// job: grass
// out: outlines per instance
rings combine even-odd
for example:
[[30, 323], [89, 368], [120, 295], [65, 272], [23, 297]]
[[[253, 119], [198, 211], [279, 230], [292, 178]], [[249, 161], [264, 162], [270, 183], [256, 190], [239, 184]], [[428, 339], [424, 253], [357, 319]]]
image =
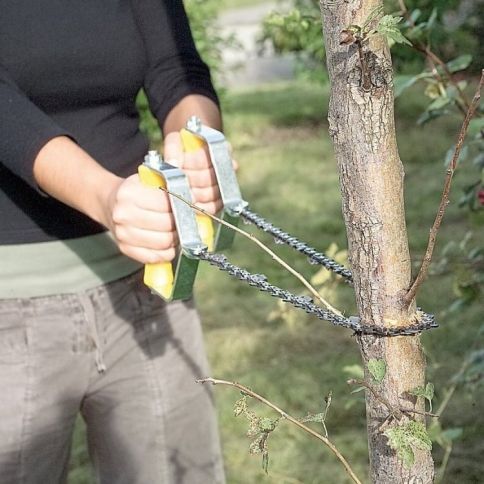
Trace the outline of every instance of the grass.
[[224, 10], [235, 9], [245, 7], [254, 6], [260, 4], [266, 3], [266, 2], [259, 0], [223, 0], [222, 4]]
[[[367, 473], [367, 450], [363, 394], [351, 395], [346, 383], [345, 367], [360, 363], [357, 347], [350, 333], [293, 311], [281, 312], [274, 300], [250, 288], [245, 287], [212, 268], [202, 265], [196, 293], [204, 324], [206, 339], [214, 377], [240, 381], [265, 396], [294, 416], [321, 411], [323, 398], [331, 389], [333, 400], [327, 423], [330, 436], [364, 481]], [[289, 231], [324, 250], [333, 242], [344, 248], [346, 244], [336, 166], [327, 131], [328, 89], [294, 82], [248, 91], [227, 92], [224, 103], [225, 124], [240, 166], [239, 178], [244, 196], [255, 210]], [[260, 457], [248, 455], [247, 421], [233, 417], [233, 405], [238, 396], [232, 388], [215, 387], [228, 484], [275, 483], [340, 484], [349, 482], [341, 466], [329, 451], [308, 436], [284, 422], [270, 438], [270, 463], [269, 476], [262, 471]], [[413, 259], [417, 263], [423, 251], [439, 198], [444, 174], [442, 157], [458, 129], [458, 120], [436, 123], [423, 128], [415, 127], [415, 119], [423, 101], [417, 90], [398, 102], [397, 120], [399, 148], [406, 171], [407, 222]], [[463, 355], [472, 343], [481, 319], [477, 305], [466, 308], [456, 316], [446, 311], [453, 297], [453, 276], [446, 274], [429, 280], [422, 288], [418, 303], [437, 316], [442, 328], [422, 336], [429, 363], [429, 378], [436, 386], [436, 407], [445, 387], [462, 362]], [[445, 482], [477, 483], [484, 469], [479, 432], [484, 419], [476, 404], [482, 393], [459, 390], [442, 420], [443, 427], [463, 427], [463, 437], [456, 442]], [[233, 248], [227, 254], [231, 260], [255, 272], [266, 274], [274, 283], [295, 291], [302, 291], [299, 283], [241, 237], [237, 237]], [[465, 215], [454, 203], [449, 208], [438, 242], [437, 252], [451, 239], [460, 239], [469, 228]], [[78, 428], [70, 484], [90, 484], [82, 431]], [[351, 288], [341, 285], [328, 291], [332, 303], [349, 314], [355, 312]], [[318, 270], [289, 250], [276, 246], [277, 251], [309, 278]], [[457, 174], [453, 191], [454, 201], [470, 175], [463, 172]], [[438, 465], [443, 454], [436, 445], [435, 456]], [[268, 413], [260, 405], [250, 403], [257, 412]]]

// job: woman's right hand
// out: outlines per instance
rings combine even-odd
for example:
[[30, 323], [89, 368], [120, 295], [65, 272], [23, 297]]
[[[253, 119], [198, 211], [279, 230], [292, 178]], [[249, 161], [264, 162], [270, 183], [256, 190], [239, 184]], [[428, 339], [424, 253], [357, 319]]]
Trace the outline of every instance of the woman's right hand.
[[175, 248], [178, 243], [174, 220], [167, 193], [153, 187], [148, 187], [141, 183], [138, 175], [133, 175], [125, 179], [118, 178], [113, 184], [106, 201], [105, 224], [110, 230], [114, 236], [120, 251], [126, 255], [144, 264], [172, 261], [175, 257]]
[[137, 174], [124, 179], [117, 176], [104, 168], [79, 146], [68, 137], [60, 136], [51, 139], [42, 147], [34, 161], [33, 172], [35, 180], [40, 188], [47, 194], [87, 215], [91, 218], [107, 227], [112, 233], [122, 253], [144, 264], [171, 261], [175, 256], [175, 248], [178, 242], [173, 218], [167, 194], [161, 190], [143, 185]]

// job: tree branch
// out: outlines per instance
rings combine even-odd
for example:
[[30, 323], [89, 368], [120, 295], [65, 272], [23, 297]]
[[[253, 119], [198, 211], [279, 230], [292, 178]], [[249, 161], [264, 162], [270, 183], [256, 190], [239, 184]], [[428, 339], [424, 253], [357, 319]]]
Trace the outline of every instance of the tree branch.
[[308, 427], [295, 418], [291, 416], [270, 401], [246, 387], [236, 382], [232, 382], [213, 378], [204, 378], [195, 381], [202, 384], [209, 383], [215, 385], [219, 384], [233, 387], [238, 389], [242, 392], [271, 408], [283, 418], [289, 421], [325, 444], [335, 455], [342, 464], [353, 481], [358, 484], [362, 483], [355, 474], [350, 465], [332, 442], [327, 438]]
[[420, 269], [409, 290], [404, 297], [404, 302], [408, 305], [414, 298], [419, 287], [423, 282], [427, 276], [431, 261], [438, 231], [445, 213], [446, 208], [449, 203], [449, 195], [453, 177], [461, 150], [465, 139], [469, 124], [479, 104], [481, 96], [481, 91], [484, 84], [484, 69], [481, 73], [481, 78], [471, 103], [468, 109], [460, 131], [452, 159], [447, 170], [441, 199], [433, 225], [430, 232], [427, 248]]
[[278, 263], [299, 280], [309, 291], [314, 297], [322, 303], [325, 307], [339, 316], [343, 316], [341, 312], [335, 308], [321, 296], [317, 290], [298, 272], [294, 269], [252, 234], [247, 232], [232, 224], [227, 222], [199, 207], [177, 194], [170, 191], [164, 187], [160, 187], [161, 190], [185, 203], [194, 210], [207, 216], [218, 223], [228, 227], [238, 233], [252, 241], [268, 254]]

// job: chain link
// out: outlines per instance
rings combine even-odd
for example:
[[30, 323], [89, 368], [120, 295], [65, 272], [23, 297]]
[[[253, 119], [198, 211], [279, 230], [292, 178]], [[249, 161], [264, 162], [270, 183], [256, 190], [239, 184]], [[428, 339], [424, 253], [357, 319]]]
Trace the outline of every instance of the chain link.
[[272, 235], [277, 240], [287, 245], [308, 257], [308, 261], [312, 264], [318, 264], [323, 266], [327, 269], [339, 275], [349, 282], [352, 282], [352, 274], [350, 270], [339, 264], [335, 261], [307, 244], [272, 224], [256, 213], [246, 208], [241, 210], [240, 215], [245, 221], [254, 225], [263, 231]]
[[314, 304], [313, 300], [307, 296], [298, 296], [288, 291], [268, 283], [266, 276], [259, 274], [253, 274], [242, 268], [230, 263], [224, 255], [220, 254], [212, 254], [205, 250], [200, 250], [195, 255], [200, 259], [208, 262], [222, 271], [258, 289], [284, 301], [289, 303], [296, 308], [302, 309], [307, 313], [315, 316], [319, 319], [327, 321], [336, 326], [345, 327], [359, 334], [363, 334], [379, 336], [409, 336], [418, 334], [425, 330], [438, 327], [433, 315], [428, 314], [418, 310], [417, 313], [418, 322], [409, 326], [401, 327], [390, 327], [370, 326], [362, 325], [358, 317], [353, 317], [346, 318]]

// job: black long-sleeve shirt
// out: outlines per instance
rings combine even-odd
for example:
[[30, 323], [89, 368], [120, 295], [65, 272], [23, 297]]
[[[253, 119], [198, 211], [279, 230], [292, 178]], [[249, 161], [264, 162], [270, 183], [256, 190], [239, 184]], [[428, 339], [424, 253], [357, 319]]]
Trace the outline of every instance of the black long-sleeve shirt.
[[174, 106], [187, 94], [202, 94], [217, 102], [208, 70], [196, 51], [181, 0], [0, 0], [0, 244], [18, 244], [80, 237], [105, 230], [86, 216], [51, 198], [43, 196], [36, 187], [32, 167], [36, 156], [44, 144], [55, 136], [68, 135], [106, 168], [120, 176], [134, 173], [148, 147], [148, 141], [140, 131], [135, 99], [142, 86], [147, 94], [151, 110], [161, 124]]

